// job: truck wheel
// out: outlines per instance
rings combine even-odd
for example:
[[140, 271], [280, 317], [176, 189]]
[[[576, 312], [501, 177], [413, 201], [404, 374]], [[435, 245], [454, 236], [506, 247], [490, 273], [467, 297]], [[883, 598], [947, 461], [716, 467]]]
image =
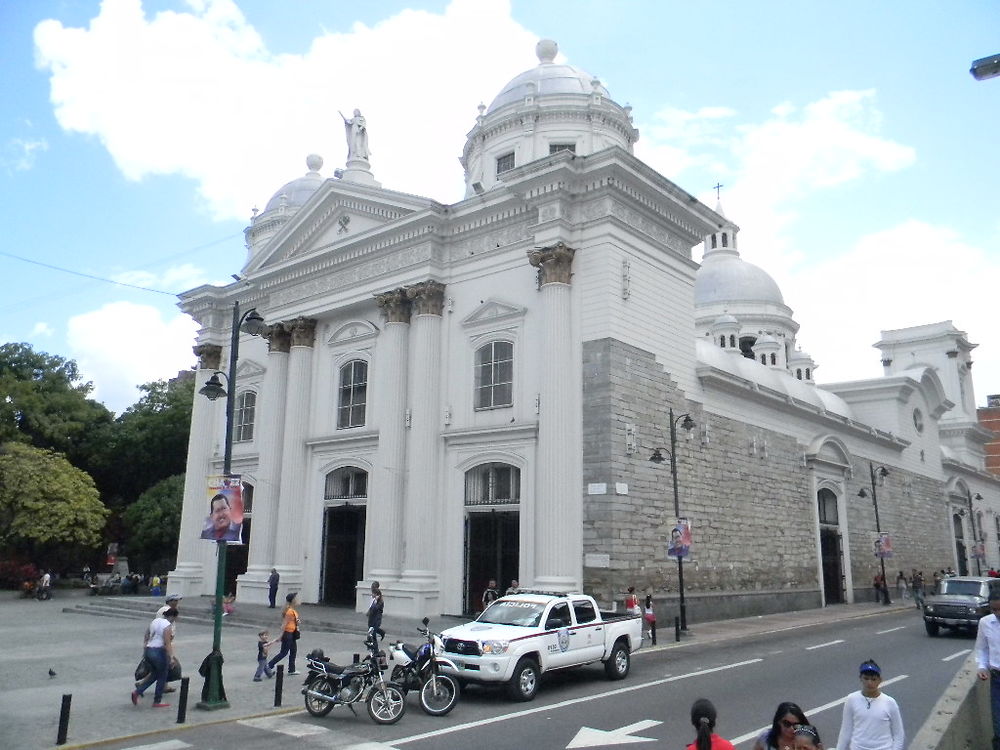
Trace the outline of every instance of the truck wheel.
[[630, 655], [628, 649], [625, 644], [618, 642], [614, 647], [608, 660], [604, 663], [606, 676], [612, 680], [622, 680], [627, 676], [630, 670]]
[[939, 624], [924, 620], [924, 623], [926, 632], [929, 636], [934, 637], [938, 635], [939, 631]]
[[533, 699], [539, 687], [540, 674], [538, 665], [532, 660], [528, 658], [521, 658], [517, 664], [507, 687], [508, 696], [513, 700], [525, 702]]

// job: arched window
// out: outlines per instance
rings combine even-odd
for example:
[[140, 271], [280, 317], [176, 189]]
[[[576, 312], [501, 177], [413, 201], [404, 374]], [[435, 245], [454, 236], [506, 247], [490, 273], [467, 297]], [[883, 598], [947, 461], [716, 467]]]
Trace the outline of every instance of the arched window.
[[772, 365], [776, 365], [776, 354], [771, 352], [770, 357], [770, 364]]
[[466, 472], [465, 491], [465, 505], [519, 504], [520, 494], [520, 472], [518, 468], [507, 464], [499, 463], [489, 463], [477, 466]]
[[819, 519], [819, 523], [835, 525], [839, 523], [837, 500], [835, 493], [831, 490], [827, 488], [821, 488], [817, 494], [817, 498]]
[[736, 346], [736, 342], [735, 335], [731, 334], [729, 338], [729, 347], [731, 348], [735, 348]]
[[809, 380], [811, 376], [810, 369], [811, 368], [806, 368], [805, 373], [805, 380]]
[[357, 467], [350, 466], [337, 469], [326, 475], [324, 500], [367, 498], [367, 485], [368, 475], [366, 471]]
[[236, 409], [234, 419], [234, 441], [243, 442], [252, 440], [254, 431], [256, 400], [256, 393], [252, 391], [244, 391], [237, 396]]
[[802, 380], [802, 372], [801, 368], [797, 368], [796, 371], [796, 375], [797, 379]]
[[761, 363], [766, 365], [767, 363], [766, 358], [766, 354], [761, 354]]
[[725, 348], [726, 344], [726, 339], [725, 335], [721, 335], [723, 336], [720, 336], [720, 347]]
[[337, 429], [343, 429], [364, 426], [366, 418], [367, 384], [368, 364], [362, 360], [353, 360], [340, 368], [340, 379]]
[[722, 242], [722, 247], [728, 247], [728, 238], [727, 233], [723, 232], [721, 236]]
[[485, 345], [476, 351], [475, 360], [475, 407], [481, 409], [512, 406], [513, 344], [507, 341], [496, 341]]
[[711, 237], [711, 245], [712, 249], [716, 249], [718, 240], [717, 239], [717, 235], [713, 234]]

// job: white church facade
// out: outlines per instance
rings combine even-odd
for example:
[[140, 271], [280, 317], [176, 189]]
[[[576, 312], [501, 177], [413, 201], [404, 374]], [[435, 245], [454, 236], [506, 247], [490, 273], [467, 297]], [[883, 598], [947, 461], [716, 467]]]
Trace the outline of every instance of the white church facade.
[[[216, 546], [198, 538], [207, 512], [206, 476], [222, 473], [226, 410], [196, 393], [228, 359], [233, 306], [257, 310], [267, 324], [263, 337], [241, 335], [236, 373], [232, 471], [242, 476], [247, 501], [242, 546], [230, 548], [230, 574], [241, 600], [265, 602], [271, 567], [281, 573], [281, 591], [298, 591], [303, 601], [365, 606], [369, 582], [379, 580], [390, 612], [402, 615], [474, 612], [488, 580], [548, 590], [584, 590], [608, 604], [630, 584], [668, 603], [677, 595], [677, 568], [666, 547], [675, 518], [670, 469], [648, 460], [656, 448], [669, 448], [669, 410], [695, 422], [676, 444], [680, 515], [690, 522], [693, 538], [684, 571], [689, 613], [748, 614], [844, 602], [871, 595], [876, 524], [869, 488], [870, 466], [890, 472], [877, 494], [881, 529], [890, 533], [895, 554], [886, 570], [969, 570], [1000, 564], [1000, 481], [983, 469], [988, 433], [978, 426], [970, 371], [974, 346], [950, 321], [883, 333], [878, 343], [885, 375], [870, 380], [818, 386], [814, 362], [796, 346], [797, 324], [773, 278], [740, 257], [737, 226], [634, 157], [632, 115], [586, 72], [555, 62], [556, 44], [542, 41], [538, 66], [514, 78], [478, 117], [463, 151], [467, 197], [452, 206], [382, 187], [370, 169], [363, 115], [345, 121], [350, 149], [345, 170], [324, 179], [321, 158], [309, 156], [307, 174], [283, 186], [245, 230], [249, 257], [238, 281], [225, 287], [203, 286], [182, 294], [180, 306], [201, 324], [180, 544], [170, 587], [194, 596], [215, 590]], [[980, 539], [987, 557], [972, 559]]]

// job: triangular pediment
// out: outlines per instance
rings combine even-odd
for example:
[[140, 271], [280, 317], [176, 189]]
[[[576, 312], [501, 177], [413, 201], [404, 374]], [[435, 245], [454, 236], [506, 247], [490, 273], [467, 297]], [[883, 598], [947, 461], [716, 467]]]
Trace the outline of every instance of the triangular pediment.
[[494, 298], [490, 298], [481, 304], [470, 314], [462, 320], [462, 325], [466, 328], [500, 324], [518, 319], [524, 316], [526, 308]]
[[236, 370], [236, 379], [238, 384], [247, 380], [260, 379], [264, 374], [267, 368], [252, 360], [243, 360], [238, 363]]
[[356, 344], [365, 340], [372, 338], [378, 334], [378, 329], [370, 321], [356, 320], [348, 323], [340, 327], [331, 335], [327, 341], [327, 345], [338, 345], [347, 343]]

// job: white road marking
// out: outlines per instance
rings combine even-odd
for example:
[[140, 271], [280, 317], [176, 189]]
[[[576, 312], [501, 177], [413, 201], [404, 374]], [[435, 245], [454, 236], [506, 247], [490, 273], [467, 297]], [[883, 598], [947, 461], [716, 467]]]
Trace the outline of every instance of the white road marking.
[[194, 746], [179, 740], [171, 740], [152, 744], [147, 744], [139, 746], [133, 746], [124, 750], [183, 750]]
[[967, 654], [971, 652], [971, 649], [964, 649], [942, 659], [943, 663]]
[[393, 740], [394, 746], [488, 725], [547, 711], [644, 689], [680, 680], [758, 663], [764, 660], [757, 658], [722, 666], [701, 670], [683, 675], [664, 678], [583, 697], [514, 712], [497, 717], [475, 721], [451, 727]]
[[[817, 707], [805, 710], [804, 712], [808, 717], [813, 715], [845, 703], [850, 694], [839, 699]], [[730, 740], [733, 745], [735, 745], [757, 737], [761, 733], [770, 726], [764, 726], [753, 731]], [[886, 680], [880, 684], [880, 688], [884, 687], [907, 678], [909, 675], [899, 675], [899, 676]]]
[[876, 631], [876, 634], [885, 634], [905, 629], [905, 626], [898, 626], [900, 627], [891, 628], [886, 630]]
[[808, 647], [805, 648], [805, 650], [813, 650], [842, 643], [845, 641], [841, 639], [840, 639], [829, 642]]
[[642, 742], [657, 742], [657, 739], [631, 735], [631, 733], [657, 726], [663, 722], [652, 720], [644, 720], [613, 730], [600, 730], [582, 726], [572, 741], [566, 746], [567, 750], [574, 748], [596, 747], [623, 744], [630, 744]]
[[331, 729], [315, 724], [306, 724], [281, 716], [266, 716], [251, 719], [239, 720], [239, 724], [257, 729], [262, 729], [298, 738], [328, 733]]

